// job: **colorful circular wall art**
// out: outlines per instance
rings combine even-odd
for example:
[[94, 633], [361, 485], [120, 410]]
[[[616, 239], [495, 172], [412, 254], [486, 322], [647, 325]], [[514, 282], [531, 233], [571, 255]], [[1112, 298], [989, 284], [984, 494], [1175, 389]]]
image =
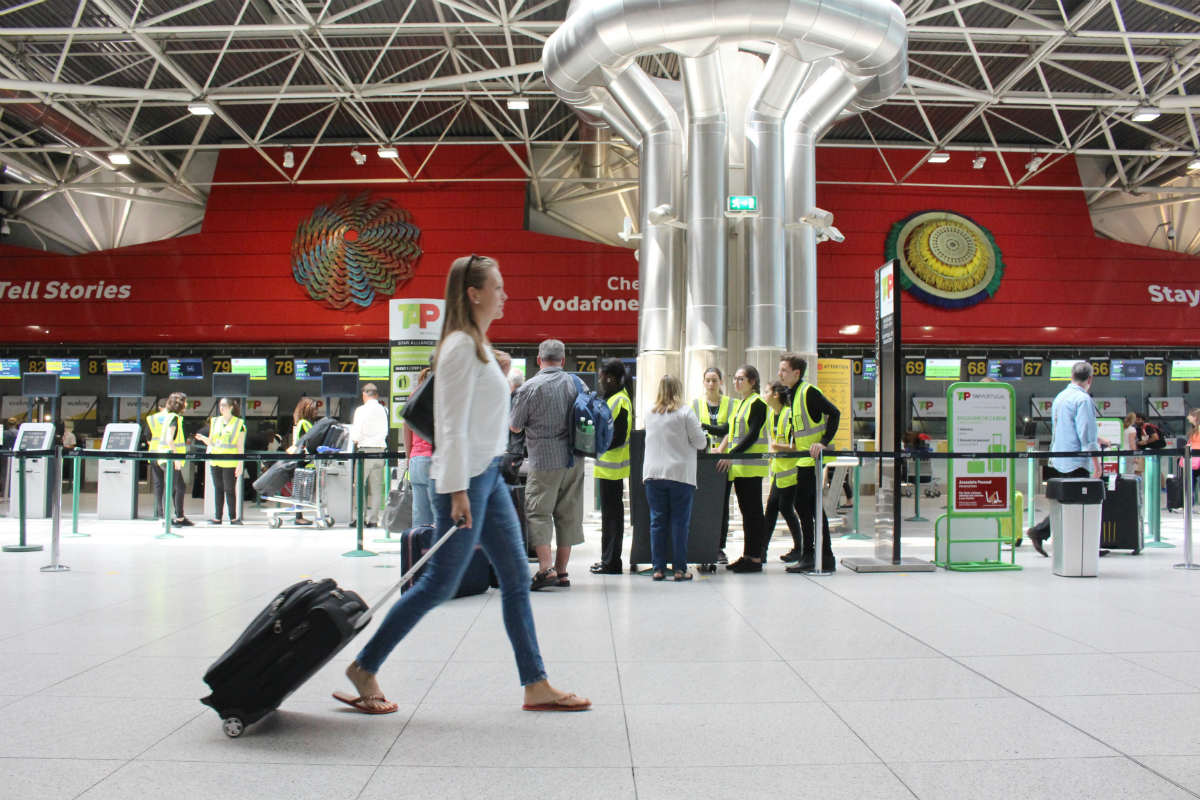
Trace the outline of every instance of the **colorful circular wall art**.
[[892, 225], [886, 243], [885, 258], [900, 260], [900, 286], [922, 302], [948, 309], [968, 308], [993, 296], [999, 288], [1004, 269], [1001, 253], [991, 233], [967, 217], [948, 211], [925, 211], [910, 216]]
[[292, 247], [292, 266], [294, 279], [306, 289], [312, 299], [322, 301], [331, 308], [342, 309], [351, 304], [367, 309], [380, 295], [391, 296], [412, 277], [421, 252], [418, 242], [420, 230], [410, 222], [410, 214], [387, 199], [371, 200], [366, 192], [355, 197], [342, 196], [332, 204], [318, 206], [309, 218], [299, 223]]

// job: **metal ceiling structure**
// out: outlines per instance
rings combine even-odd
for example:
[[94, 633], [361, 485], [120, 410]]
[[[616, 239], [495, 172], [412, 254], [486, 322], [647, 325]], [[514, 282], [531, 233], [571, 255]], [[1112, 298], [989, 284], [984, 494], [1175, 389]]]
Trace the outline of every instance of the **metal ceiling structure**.
[[[270, 165], [277, 183], [305, 183], [305, 166], [316, 147], [357, 145], [372, 159], [381, 144], [491, 142], [503, 145], [535, 187], [537, 205], [553, 204], [539, 189], [550, 172], [564, 198], [587, 192], [620, 192], [632, 182], [626, 167], [589, 177], [580, 170], [582, 132], [572, 111], [556, 99], [541, 79], [541, 47], [567, 13], [565, 0], [10, 0], [0, 12], [0, 161], [6, 168], [0, 189], [6, 225], [25, 225], [46, 245], [68, 250], [97, 250], [122, 244], [128, 218], [140, 208], [173, 209], [175, 233], [201, 218], [212, 174], [196, 166], [227, 148], [253, 149]], [[914, 167], [889, 168], [894, 183], [908, 183], [931, 156], [945, 152], [973, 159], [1022, 152], [1020, 170], [1003, 158], [1004, 187], [1050, 189], [1038, 176], [1064, 156], [1099, 159], [1083, 174], [1093, 213], [1115, 206], [1149, 208], [1183, 229], [1187, 211], [1200, 196], [1200, 145], [1200, 6], [1186, 0], [900, 0], [909, 22], [909, 76], [906, 87], [885, 105], [837, 123], [821, 146], [915, 150], [921, 154]], [[48, 201], [70, 208], [87, 237], [73, 239], [31, 212]], [[80, 198], [106, 202], [113, 235], [102, 236]], [[641, 61], [661, 77], [678, 77], [675, 57], [646, 53]], [[397, 183], [427, 180], [420, 165], [393, 158]], [[1200, 253], [1200, 233], [1175, 238], [1170, 249]], [[129, 155], [129, 167], [110, 164], [114, 151]], [[284, 166], [279, 147], [292, 148], [291, 166]]]

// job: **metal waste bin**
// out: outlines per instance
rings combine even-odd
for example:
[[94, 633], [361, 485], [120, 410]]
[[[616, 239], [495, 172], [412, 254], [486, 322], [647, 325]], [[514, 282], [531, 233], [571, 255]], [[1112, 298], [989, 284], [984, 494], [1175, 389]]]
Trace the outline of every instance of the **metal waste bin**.
[[1053, 542], [1053, 571], [1055, 575], [1071, 577], [1095, 577], [1098, 573], [1099, 548], [1104, 490], [1103, 480], [1095, 478], [1055, 478], [1047, 481], [1046, 497], [1050, 502], [1050, 517]]

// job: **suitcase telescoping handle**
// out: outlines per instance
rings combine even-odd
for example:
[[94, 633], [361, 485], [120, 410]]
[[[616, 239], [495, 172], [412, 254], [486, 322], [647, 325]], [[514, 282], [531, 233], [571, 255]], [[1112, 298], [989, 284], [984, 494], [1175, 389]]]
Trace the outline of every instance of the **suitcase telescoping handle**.
[[444, 535], [440, 536], [422, 556], [404, 573], [396, 583], [389, 588], [373, 603], [369, 605], [366, 611], [360, 617], [356, 627], [360, 630], [370, 623], [375, 610], [384, 606], [402, 587], [406, 583], [420, 571], [441, 546], [445, 543], [456, 533], [465, 528], [466, 517], [460, 517], [456, 522]]

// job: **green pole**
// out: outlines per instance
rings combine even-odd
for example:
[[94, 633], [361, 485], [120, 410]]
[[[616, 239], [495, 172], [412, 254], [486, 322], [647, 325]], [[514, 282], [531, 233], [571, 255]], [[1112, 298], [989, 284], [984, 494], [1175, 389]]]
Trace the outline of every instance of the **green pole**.
[[80, 489], [81, 471], [82, 473], [80, 456], [74, 453], [71, 457], [73, 468], [72, 503], [72, 526], [71, 537], [89, 537], [90, 534], [80, 533], [78, 525], [79, 521]]
[[357, 501], [356, 528], [356, 549], [342, 554], [345, 557], [371, 557], [379, 554], [364, 549], [364, 519], [366, 512], [366, 498], [365, 475], [366, 461], [361, 455], [351, 463], [355, 466], [356, 496]]
[[1152, 540], [1143, 544], [1144, 548], [1174, 548], [1173, 544], [1161, 541], [1161, 513], [1162, 493], [1160, 488], [1161, 474], [1161, 465], [1160, 458], [1156, 456], [1147, 456], [1146, 461], [1146, 476], [1145, 499], [1146, 509]]
[[171, 539], [182, 538], [182, 536], [171, 531], [171, 526], [173, 507], [173, 474], [175, 470], [175, 462], [167, 459], [164, 469], [164, 488], [163, 509], [164, 531], [155, 538], [160, 539]]
[[19, 529], [19, 543], [15, 545], [7, 545], [2, 548], [3, 552], [31, 552], [43, 550], [42, 545], [33, 545], [27, 544], [26, 485], [25, 473], [26, 469], [26, 457], [18, 451], [17, 456]]
[[921, 473], [920, 466], [921, 460], [915, 453], [913, 458], [914, 464], [914, 515], [904, 521], [929, 521], [921, 516], [919, 507], [920, 503], [921, 489], [920, 482]]

